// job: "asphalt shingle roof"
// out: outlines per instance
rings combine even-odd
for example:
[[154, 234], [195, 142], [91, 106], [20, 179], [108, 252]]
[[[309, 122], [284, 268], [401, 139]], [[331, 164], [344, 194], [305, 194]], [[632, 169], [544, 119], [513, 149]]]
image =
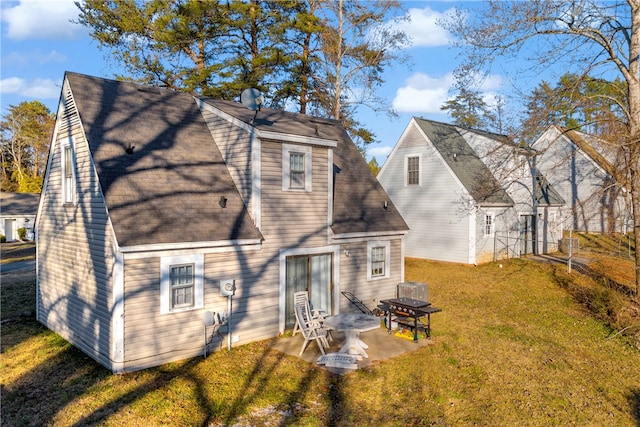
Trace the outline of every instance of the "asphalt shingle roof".
[[[381, 185], [370, 170], [365, 160], [342, 126], [338, 121], [266, 108], [262, 108], [255, 116], [253, 126], [260, 131], [265, 131], [325, 139], [338, 143], [334, 150], [334, 198], [332, 231], [337, 234], [406, 231], [408, 227], [404, 220]], [[255, 113], [247, 109], [242, 104], [208, 98], [203, 101], [250, 125]]]
[[0, 214], [5, 217], [34, 216], [37, 212], [39, 203], [40, 193], [24, 193], [0, 192]]
[[[119, 244], [123, 246], [263, 238], [248, 213], [194, 98], [188, 94], [67, 72], [67, 78], [84, 128], [99, 180]], [[204, 102], [260, 130], [330, 140], [338, 143], [334, 150], [334, 219], [333, 230], [336, 234], [393, 231], [406, 231], [408, 227], [369, 168], [341, 125], [334, 121], [264, 108], [256, 114], [238, 103], [202, 98]], [[226, 207], [222, 208], [219, 203], [221, 197], [226, 198]]]
[[[261, 235], [249, 215], [193, 97], [187, 94], [71, 73], [66, 73], [67, 77], [86, 135], [97, 172], [99, 181], [119, 244], [123, 246], [185, 242], [200, 242], [243, 239], [262, 239]], [[222, 197], [226, 198], [226, 208], [219, 203]]]
[[[416, 122], [426, 135], [468, 192], [478, 204], [490, 206], [512, 206], [514, 203], [488, 168], [469, 145], [458, 131], [456, 127], [452, 125], [414, 117]], [[486, 136], [486, 131], [481, 134]]]

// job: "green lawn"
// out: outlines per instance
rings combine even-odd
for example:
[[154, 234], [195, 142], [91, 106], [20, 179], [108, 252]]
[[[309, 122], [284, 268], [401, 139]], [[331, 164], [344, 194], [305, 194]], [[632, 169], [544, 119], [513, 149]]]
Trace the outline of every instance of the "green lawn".
[[[640, 422], [640, 351], [621, 335], [609, 339], [613, 332], [573, 298], [558, 282], [568, 280], [559, 269], [529, 261], [518, 260], [475, 267], [407, 259], [406, 280], [428, 282], [431, 301], [444, 310], [432, 317], [434, 344], [341, 377], [270, 349], [267, 341], [216, 352], [206, 359], [200, 358], [124, 375], [112, 375], [31, 318], [15, 314], [30, 310], [34, 295], [33, 282], [2, 288], [2, 425], [111, 425], [146, 426], [175, 425], [186, 426], [259, 425], [332, 426], [369, 425], [398, 426], [432, 425], [531, 426], [568, 425], [593, 426], [638, 426]], [[26, 307], [4, 311], [13, 299]]]

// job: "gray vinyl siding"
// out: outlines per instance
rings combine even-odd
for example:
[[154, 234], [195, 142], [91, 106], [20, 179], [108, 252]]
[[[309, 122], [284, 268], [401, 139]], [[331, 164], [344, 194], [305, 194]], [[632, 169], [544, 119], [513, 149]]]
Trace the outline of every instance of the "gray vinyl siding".
[[[112, 275], [114, 259], [111, 240], [112, 232], [108, 223], [106, 210], [74, 104], [67, 90], [63, 99], [66, 109], [59, 120], [60, 126], [50, 154], [50, 163], [37, 222], [38, 301], [37, 316], [39, 321], [71, 342], [106, 367], [111, 367], [112, 334], [110, 313], [112, 308]], [[76, 206], [62, 205], [60, 143], [71, 135], [74, 141], [76, 166]]]
[[252, 188], [251, 140], [248, 132], [234, 125], [214, 114], [207, 108], [202, 108], [201, 112], [224, 159], [233, 180], [250, 213], [252, 212], [251, 200]]
[[[392, 238], [391, 243], [390, 278], [367, 280], [367, 242], [347, 243], [342, 245], [340, 253], [340, 281], [341, 285], [340, 292], [345, 291], [350, 292], [361, 300], [372, 310], [379, 304], [381, 299], [395, 298], [397, 284], [404, 281], [401, 273], [404, 260], [401, 255], [402, 240], [398, 238]], [[338, 303], [340, 312], [357, 312], [358, 310], [348, 299], [340, 294]], [[345, 249], [349, 251], [348, 258], [344, 253]]]
[[282, 143], [262, 140], [262, 232], [269, 246], [274, 245], [280, 248], [309, 247], [326, 246], [328, 239], [328, 149], [324, 147], [313, 147], [312, 154], [312, 191], [282, 191]]
[[[412, 125], [388, 162], [378, 179], [409, 226], [409, 231], [405, 238], [405, 255], [409, 257], [465, 263], [469, 263], [469, 209], [464, 191], [443, 163], [436, 151], [418, 130], [416, 126]], [[404, 158], [408, 155], [418, 155], [422, 157], [421, 186], [404, 186]]]
[[[282, 143], [262, 141], [262, 175], [263, 181], [262, 206], [264, 242], [259, 250], [206, 254], [204, 269], [204, 308], [180, 313], [160, 314], [160, 258], [125, 259], [125, 371], [135, 370], [202, 354], [203, 315], [206, 310], [217, 312], [227, 310], [227, 298], [219, 295], [219, 280], [235, 278], [237, 291], [233, 299], [231, 333], [239, 339], [231, 344], [236, 346], [277, 336], [279, 324], [279, 253], [280, 249], [327, 246], [328, 186], [328, 148], [313, 147], [313, 181], [312, 192], [282, 192]], [[218, 342], [226, 347], [226, 327], [222, 327]], [[360, 276], [360, 280], [366, 281], [366, 269]], [[398, 263], [395, 271], [401, 271]], [[366, 245], [365, 241], [365, 264], [366, 268]], [[401, 253], [398, 246], [397, 257]]]
[[[203, 351], [203, 316], [205, 311], [221, 312], [227, 310], [227, 297], [220, 296], [219, 280], [234, 278], [237, 290], [232, 300], [232, 334], [239, 339], [233, 346], [278, 336], [278, 261], [265, 250], [206, 254], [204, 265], [204, 308], [188, 311], [165, 314], [160, 314], [160, 258], [125, 259], [125, 352], [124, 371], [131, 371], [200, 355]], [[217, 338], [218, 344], [226, 345], [226, 327], [222, 327]]]
[[[572, 227], [577, 230], [592, 232], [608, 232], [606, 213], [602, 202], [605, 191], [603, 187], [608, 186], [606, 172], [596, 166], [594, 162], [565, 137], [561, 136], [549, 145], [548, 149], [538, 158], [537, 165], [557, 191], [565, 200], [564, 216], [570, 219], [566, 223], [567, 229]], [[620, 205], [624, 205], [623, 201], [617, 203]]]

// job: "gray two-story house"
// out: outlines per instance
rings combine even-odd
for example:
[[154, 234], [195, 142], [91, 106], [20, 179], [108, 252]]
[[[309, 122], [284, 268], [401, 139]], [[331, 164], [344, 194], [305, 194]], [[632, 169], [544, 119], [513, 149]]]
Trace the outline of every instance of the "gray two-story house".
[[307, 289], [313, 306], [333, 314], [353, 308], [340, 292], [349, 291], [370, 305], [395, 295], [397, 283], [404, 280], [403, 239], [408, 227], [339, 122], [268, 109], [252, 111], [237, 103], [66, 72], [63, 85], [36, 224], [37, 254], [37, 319], [114, 372], [132, 371], [202, 354], [204, 312], [231, 314], [229, 339], [233, 346], [273, 337], [294, 326], [293, 292]]

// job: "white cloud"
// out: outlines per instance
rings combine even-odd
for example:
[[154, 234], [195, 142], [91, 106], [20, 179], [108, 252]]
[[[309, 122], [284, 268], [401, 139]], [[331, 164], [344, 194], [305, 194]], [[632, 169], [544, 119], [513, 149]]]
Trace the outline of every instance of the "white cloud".
[[4, 79], [0, 80], [0, 93], [19, 93], [24, 86], [24, 79], [16, 77], [11, 77]]
[[373, 158], [375, 157], [379, 165], [382, 165], [381, 160], [383, 161], [387, 158], [391, 151], [393, 147], [385, 146], [380, 146], [367, 149], [367, 158]]
[[5, 79], [0, 80], [0, 93], [5, 94], [15, 94], [26, 97], [42, 99], [54, 99], [58, 97], [60, 92], [60, 89], [52, 79], [42, 79], [38, 78], [28, 81], [18, 77], [10, 77]]
[[437, 21], [444, 18], [450, 14], [451, 10], [446, 11], [441, 13], [433, 10], [428, 7], [422, 9], [412, 8], [408, 11], [410, 21], [403, 21], [398, 24], [398, 28], [404, 31], [411, 39], [413, 47], [426, 47], [447, 46], [452, 37], [448, 31], [438, 25]]
[[[397, 89], [395, 97], [393, 101], [393, 106], [398, 113], [444, 114], [440, 108], [447, 100], [452, 99], [456, 95], [450, 93], [450, 89], [454, 86], [455, 79], [452, 73], [448, 73], [442, 77], [435, 78], [423, 73], [415, 73], [406, 80], [404, 85]], [[503, 86], [503, 80], [501, 76], [497, 75], [489, 75], [481, 81], [478, 88], [483, 98], [488, 105], [493, 105], [495, 104], [499, 89]]]
[[393, 101], [393, 106], [396, 111], [400, 113], [442, 113], [440, 107], [448, 98], [448, 92], [454, 81], [453, 75], [449, 73], [439, 78], [434, 78], [422, 73], [415, 73], [406, 80], [405, 85], [399, 88]]
[[2, 62], [3, 66], [27, 67], [31, 67], [35, 64], [41, 65], [55, 63], [63, 63], [67, 61], [68, 57], [61, 53], [55, 50], [44, 53], [40, 51], [22, 52], [11, 52], [2, 56]]
[[7, 31], [6, 36], [11, 39], [17, 39], [21, 40], [28, 39], [72, 39], [85, 30], [81, 25], [71, 23], [70, 20], [77, 18], [79, 11], [72, 0], [20, 0], [15, 6], [2, 8], [2, 21], [7, 22]]

